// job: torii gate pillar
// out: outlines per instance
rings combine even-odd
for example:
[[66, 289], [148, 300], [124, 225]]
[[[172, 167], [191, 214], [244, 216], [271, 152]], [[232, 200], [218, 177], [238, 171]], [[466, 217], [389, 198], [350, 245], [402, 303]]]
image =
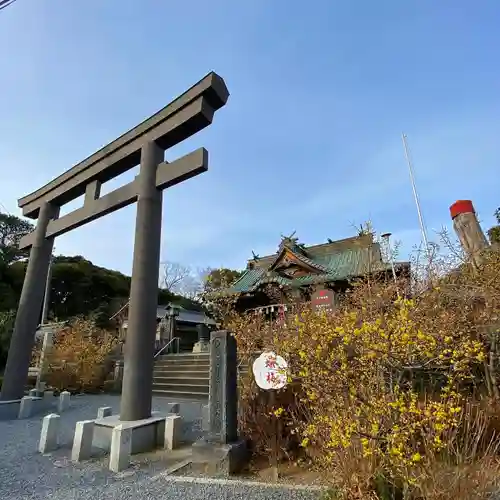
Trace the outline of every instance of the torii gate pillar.
[[148, 333], [156, 331], [161, 234], [162, 210], [162, 192], [156, 188], [156, 179], [157, 167], [163, 160], [163, 151], [156, 144], [151, 142], [143, 146], [141, 153], [141, 159], [135, 232], [135, 238], [128, 324], [126, 342], [123, 385], [120, 413], [120, 420], [137, 420], [149, 418], [151, 414], [152, 374], [154, 361], [153, 357], [155, 336]]

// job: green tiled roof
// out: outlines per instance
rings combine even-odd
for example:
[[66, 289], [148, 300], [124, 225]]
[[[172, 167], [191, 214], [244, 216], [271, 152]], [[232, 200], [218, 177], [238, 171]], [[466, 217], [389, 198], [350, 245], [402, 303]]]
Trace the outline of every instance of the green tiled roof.
[[299, 287], [310, 284], [343, 280], [364, 275], [370, 272], [386, 270], [391, 266], [375, 258], [371, 248], [351, 248], [330, 254], [310, 258], [300, 255], [301, 259], [326, 272], [316, 274], [312, 274], [291, 279], [284, 277], [273, 271], [257, 267], [247, 270], [231, 287], [229, 291], [235, 293], [250, 292], [254, 291], [261, 285], [268, 283], [276, 283], [285, 286]]

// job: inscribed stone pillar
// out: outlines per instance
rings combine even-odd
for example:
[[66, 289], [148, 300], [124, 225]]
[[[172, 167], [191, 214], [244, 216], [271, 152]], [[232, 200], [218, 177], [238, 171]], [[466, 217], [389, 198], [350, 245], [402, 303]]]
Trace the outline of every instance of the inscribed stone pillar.
[[[47, 357], [49, 353], [53, 346], [53, 341], [54, 331], [51, 326], [42, 326], [40, 331], [44, 334], [43, 342], [40, 354], [39, 365], [38, 367], [39, 369], [37, 376], [36, 385], [37, 390], [40, 390], [41, 385], [45, 372]], [[50, 266], [49, 268], [49, 275], [50, 273]]]
[[45, 239], [47, 227], [51, 219], [57, 218], [60, 209], [46, 202], [40, 209], [29, 259], [18, 308], [3, 379], [3, 383], [0, 400], [13, 400], [22, 398], [24, 394], [35, 336], [40, 317], [49, 266], [52, 253], [54, 238]]
[[145, 419], [151, 416], [153, 361], [157, 322], [157, 309], [162, 213], [162, 192], [156, 188], [156, 176], [158, 164], [163, 161], [164, 153], [153, 141], [143, 146], [141, 153], [141, 162], [140, 166], [134, 250], [127, 335], [125, 347], [124, 370], [120, 414], [120, 419], [126, 421]]
[[210, 357], [209, 422], [208, 440], [213, 443], [224, 444], [235, 442], [237, 438], [237, 422], [238, 406], [237, 383], [237, 349], [235, 337], [227, 331], [220, 331], [212, 333]]
[[212, 332], [210, 359], [210, 386], [208, 412], [208, 423], [205, 415], [204, 424], [209, 429], [203, 438], [192, 445], [192, 465], [193, 471], [216, 476], [227, 476], [241, 470], [248, 458], [248, 451], [244, 440], [238, 441], [237, 424], [238, 395], [237, 390], [237, 351], [235, 338], [227, 331]]

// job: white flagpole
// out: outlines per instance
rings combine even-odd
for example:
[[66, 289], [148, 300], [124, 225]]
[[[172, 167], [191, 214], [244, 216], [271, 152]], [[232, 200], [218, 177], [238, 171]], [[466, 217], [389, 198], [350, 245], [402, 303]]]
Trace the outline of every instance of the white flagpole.
[[423, 242], [425, 246], [425, 250], [428, 257], [430, 257], [429, 254], [430, 250], [425, 226], [421, 209], [420, 204], [419, 198], [417, 193], [412, 164], [407, 143], [407, 137], [403, 132], [402, 138], [406, 160], [407, 160], [411, 184], [412, 188], [418, 216]]

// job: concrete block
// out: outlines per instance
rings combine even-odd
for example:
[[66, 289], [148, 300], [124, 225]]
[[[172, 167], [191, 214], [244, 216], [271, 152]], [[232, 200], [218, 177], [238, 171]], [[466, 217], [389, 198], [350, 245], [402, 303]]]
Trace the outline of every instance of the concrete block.
[[34, 408], [34, 399], [30, 396], [26, 396], [21, 399], [21, 402], [19, 408], [18, 418], [21, 419], [29, 418], [32, 416]]
[[115, 426], [112, 431], [110, 456], [109, 469], [114, 472], [119, 472], [125, 469], [130, 465], [130, 461], [132, 448], [132, 429], [123, 426], [123, 425]]
[[38, 391], [39, 392], [36, 388], [34, 388], [29, 391], [29, 396], [34, 397], [39, 397]]
[[98, 409], [97, 418], [98, 419], [100, 419], [111, 416], [112, 414], [112, 408], [110, 407], [101, 407]]
[[193, 444], [192, 449], [192, 461], [191, 470], [196, 474], [201, 474], [213, 477], [219, 477], [226, 478], [241, 471], [248, 462], [249, 456], [249, 451], [244, 440], [238, 441], [233, 443], [225, 444], [213, 443], [204, 439]]
[[167, 405], [167, 414], [172, 415], [180, 415], [180, 404], [178, 403], [170, 403], [168, 404]]
[[58, 446], [58, 442], [60, 421], [60, 416], [57, 414], [49, 414], [43, 418], [41, 434], [39, 444], [39, 453], [45, 453], [56, 450]]
[[64, 391], [59, 394], [58, 409], [59, 413], [61, 413], [69, 409], [70, 405], [70, 399], [71, 395], [69, 391]]
[[209, 352], [210, 350], [210, 343], [207, 341], [198, 341], [200, 342], [195, 343], [192, 350], [193, 353], [202, 353]]
[[182, 436], [182, 418], [178, 415], [171, 415], [166, 418], [165, 422], [164, 439], [164, 448], [170, 450], [177, 449], [180, 445], [181, 440]]
[[132, 433], [132, 454], [141, 453], [151, 451], [158, 447], [163, 447], [164, 443], [164, 431], [166, 414], [159, 415], [153, 412], [152, 416], [147, 419], [136, 421], [121, 421], [119, 415], [113, 415], [100, 419], [95, 420], [93, 443], [94, 447], [109, 451], [111, 447], [112, 434], [112, 430], [116, 427], [120, 425], [124, 428], [130, 428]]
[[10, 420], [18, 418], [21, 399], [18, 400], [0, 401], [0, 421], [5, 420]]
[[209, 422], [210, 414], [210, 410], [209, 405], [204, 405], [202, 408], [202, 430], [205, 434], [206, 433], [210, 431], [210, 420]]
[[80, 421], [76, 423], [71, 456], [71, 461], [78, 462], [91, 458], [92, 452], [92, 445], [94, 429], [94, 420], [86, 420], [84, 421]]

